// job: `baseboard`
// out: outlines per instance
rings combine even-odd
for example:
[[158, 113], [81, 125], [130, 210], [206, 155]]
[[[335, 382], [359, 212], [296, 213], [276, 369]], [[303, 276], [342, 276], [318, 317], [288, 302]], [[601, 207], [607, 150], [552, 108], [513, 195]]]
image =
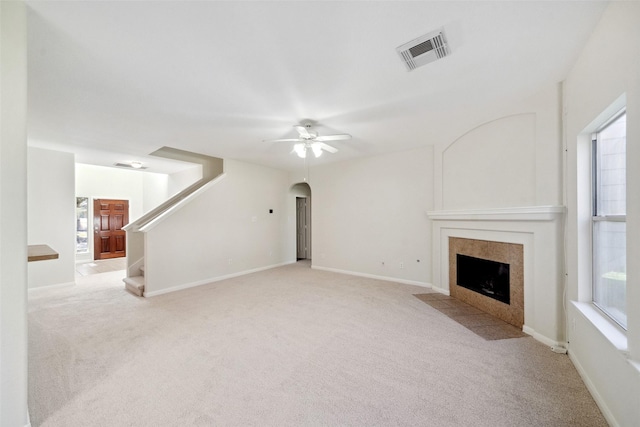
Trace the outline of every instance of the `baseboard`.
[[620, 427], [610, 410], [589, 377], [576, 356], [570, 351], [568, 353], [569, 357], [587, 388], [599, 408], [610, 427]]
[[554, 351], [558, 353], [566, 353], [567, 343], [565, 342], [561, 342], [553, 340], [537, 332], [532, 328], [526, 325], [523, 325], [522, 330], [525, 333], [531, 336], [538, 341], [550, 347]]
[[49, 290], [70, 286], [75, 286], [76, 284], [74, 280], [73, 282], [69, 282], [50, 285], [41, 286], [30, 288], [28, 288], [28, 292], [31, 292], [41, 290]]
[[449, 289], [442, 288], [431, 285], [431, 289], [436, 292], [449, 296], [450, 296], [450, 293]]
[[216, 282], [241, 276], [275, 268], [296, 263], [296, 261], [289, 261], [285, 262], [243, 271], [222, 276], [205, 279], [176, 286], [156, 291], [149, 292], [145, 291], [143, 294], [144, 297], [151, 297], [178, 291], [195, 287]]
[[362, 277], [405, 284], [419, 286], [431, 289], [432, 285], [428, 283], [390, 277], [369, 274], [337, 269], [325, 267], [315, 266], [312, 265], [312, 269], [327, 271], [344, 274]]

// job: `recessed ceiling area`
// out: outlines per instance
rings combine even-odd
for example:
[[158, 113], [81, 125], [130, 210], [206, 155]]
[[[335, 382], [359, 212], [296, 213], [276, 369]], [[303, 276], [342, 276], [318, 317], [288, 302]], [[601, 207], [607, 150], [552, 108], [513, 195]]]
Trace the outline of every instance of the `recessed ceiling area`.
[[[141, 161], [152, 171], [170, 173], [185, 165], [147, 156], [164, 145], [223, 159], [235, 159], [286, 170], [300, 168], [302, 159], [291, 153], [293, 145], [262, 142], [271, 139], [294, 138], [298, 135], [292, 124], [313, 119], [319, 134], [351, 134], [353, 139], [335, 142], [338, 153], [311, 160], [313, 165], [450, 142], [477, 124], [490, 119], [500, 108], [563, 80], [606, 6], [606, 2], [592, 1], [346, 2], [185, 2], [29, 1], [28, 125], [29, 145], [73, 152], [79, 162], [110, 165], [115, 162]], [[444, 29], [451, 55], [408, 72], [395, 50], [400, 46], [435, 29]]]

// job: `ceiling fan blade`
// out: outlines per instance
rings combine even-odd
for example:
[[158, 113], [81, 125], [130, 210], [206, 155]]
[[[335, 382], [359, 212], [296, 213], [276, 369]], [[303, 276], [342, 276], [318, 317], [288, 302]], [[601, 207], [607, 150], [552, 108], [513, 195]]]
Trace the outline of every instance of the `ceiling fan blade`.
[[279, 139], [263, 140], [263, 142], [271, 143], [274, 142], [301, 142], [305, 140], [298, 138], [294, 138], [296, 139]]
[[293, 127], [299, 132], [300, 138], [305, 139], [311, 139], [313, 138], [318, 135], [314, 132], [309, 132], [309, 129], [306, 127], [301, 125], [297, 125]]
[[351, 135], [347, 134], [337, 134], [335, 135], [331, 135], [319, 136], [314, 139], [317, 141], [322, 141], [320, 142], [327, 141], [331, 141], [344, 140], [351, 139]]
[[322, 142], [317, 142], [318, 145], [324, 150], [333, 154], [334, 154], [339, 151], [338, 150], [338, 149]]

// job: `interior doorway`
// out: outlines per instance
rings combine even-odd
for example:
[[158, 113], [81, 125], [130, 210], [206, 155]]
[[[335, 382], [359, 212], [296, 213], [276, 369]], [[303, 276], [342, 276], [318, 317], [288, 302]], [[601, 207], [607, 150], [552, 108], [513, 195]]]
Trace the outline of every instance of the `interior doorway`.
[[295, 198], [295, 230], [296, 252], [296, 258], [298, 261], [303, 260], [310, 260], [312, 256], [311, 250], [312, 246], [311, 207], [311, 189], [307, 183], [300, 183], [292, 186], [290, 192]]
[[307, 204], [307, 198], [301, 197], [296, 197], [296, 236], [297, 260], [308, 259], [308, 241], [307, 236], [309, 228], [308, 229]]
[[93, 219], [94, 231], [94, 260], [101, 260], [122, 257], [126, 257], [126, 233], [122, 228], [129, 223], [129, 207], [128, 200], [100, 199], [94, 199]]

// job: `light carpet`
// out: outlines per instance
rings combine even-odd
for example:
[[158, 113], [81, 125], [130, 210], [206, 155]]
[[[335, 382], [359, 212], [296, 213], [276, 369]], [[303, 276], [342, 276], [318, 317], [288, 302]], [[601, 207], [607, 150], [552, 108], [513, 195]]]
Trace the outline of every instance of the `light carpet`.
[[124, 290], [121, 271], [77, 278], [77, 285], [29, 292], [29, 405], [32, 425], [39, 426], [427, 426], [607, 426], [605, 421], [567, 356], [551, 352], [548, 347], [530, 338], [487, 341], [412, 295], [426, 292], [423, 288], [309, 269], [309, 263], [300, 263], [147, 299], [134, 297]]

